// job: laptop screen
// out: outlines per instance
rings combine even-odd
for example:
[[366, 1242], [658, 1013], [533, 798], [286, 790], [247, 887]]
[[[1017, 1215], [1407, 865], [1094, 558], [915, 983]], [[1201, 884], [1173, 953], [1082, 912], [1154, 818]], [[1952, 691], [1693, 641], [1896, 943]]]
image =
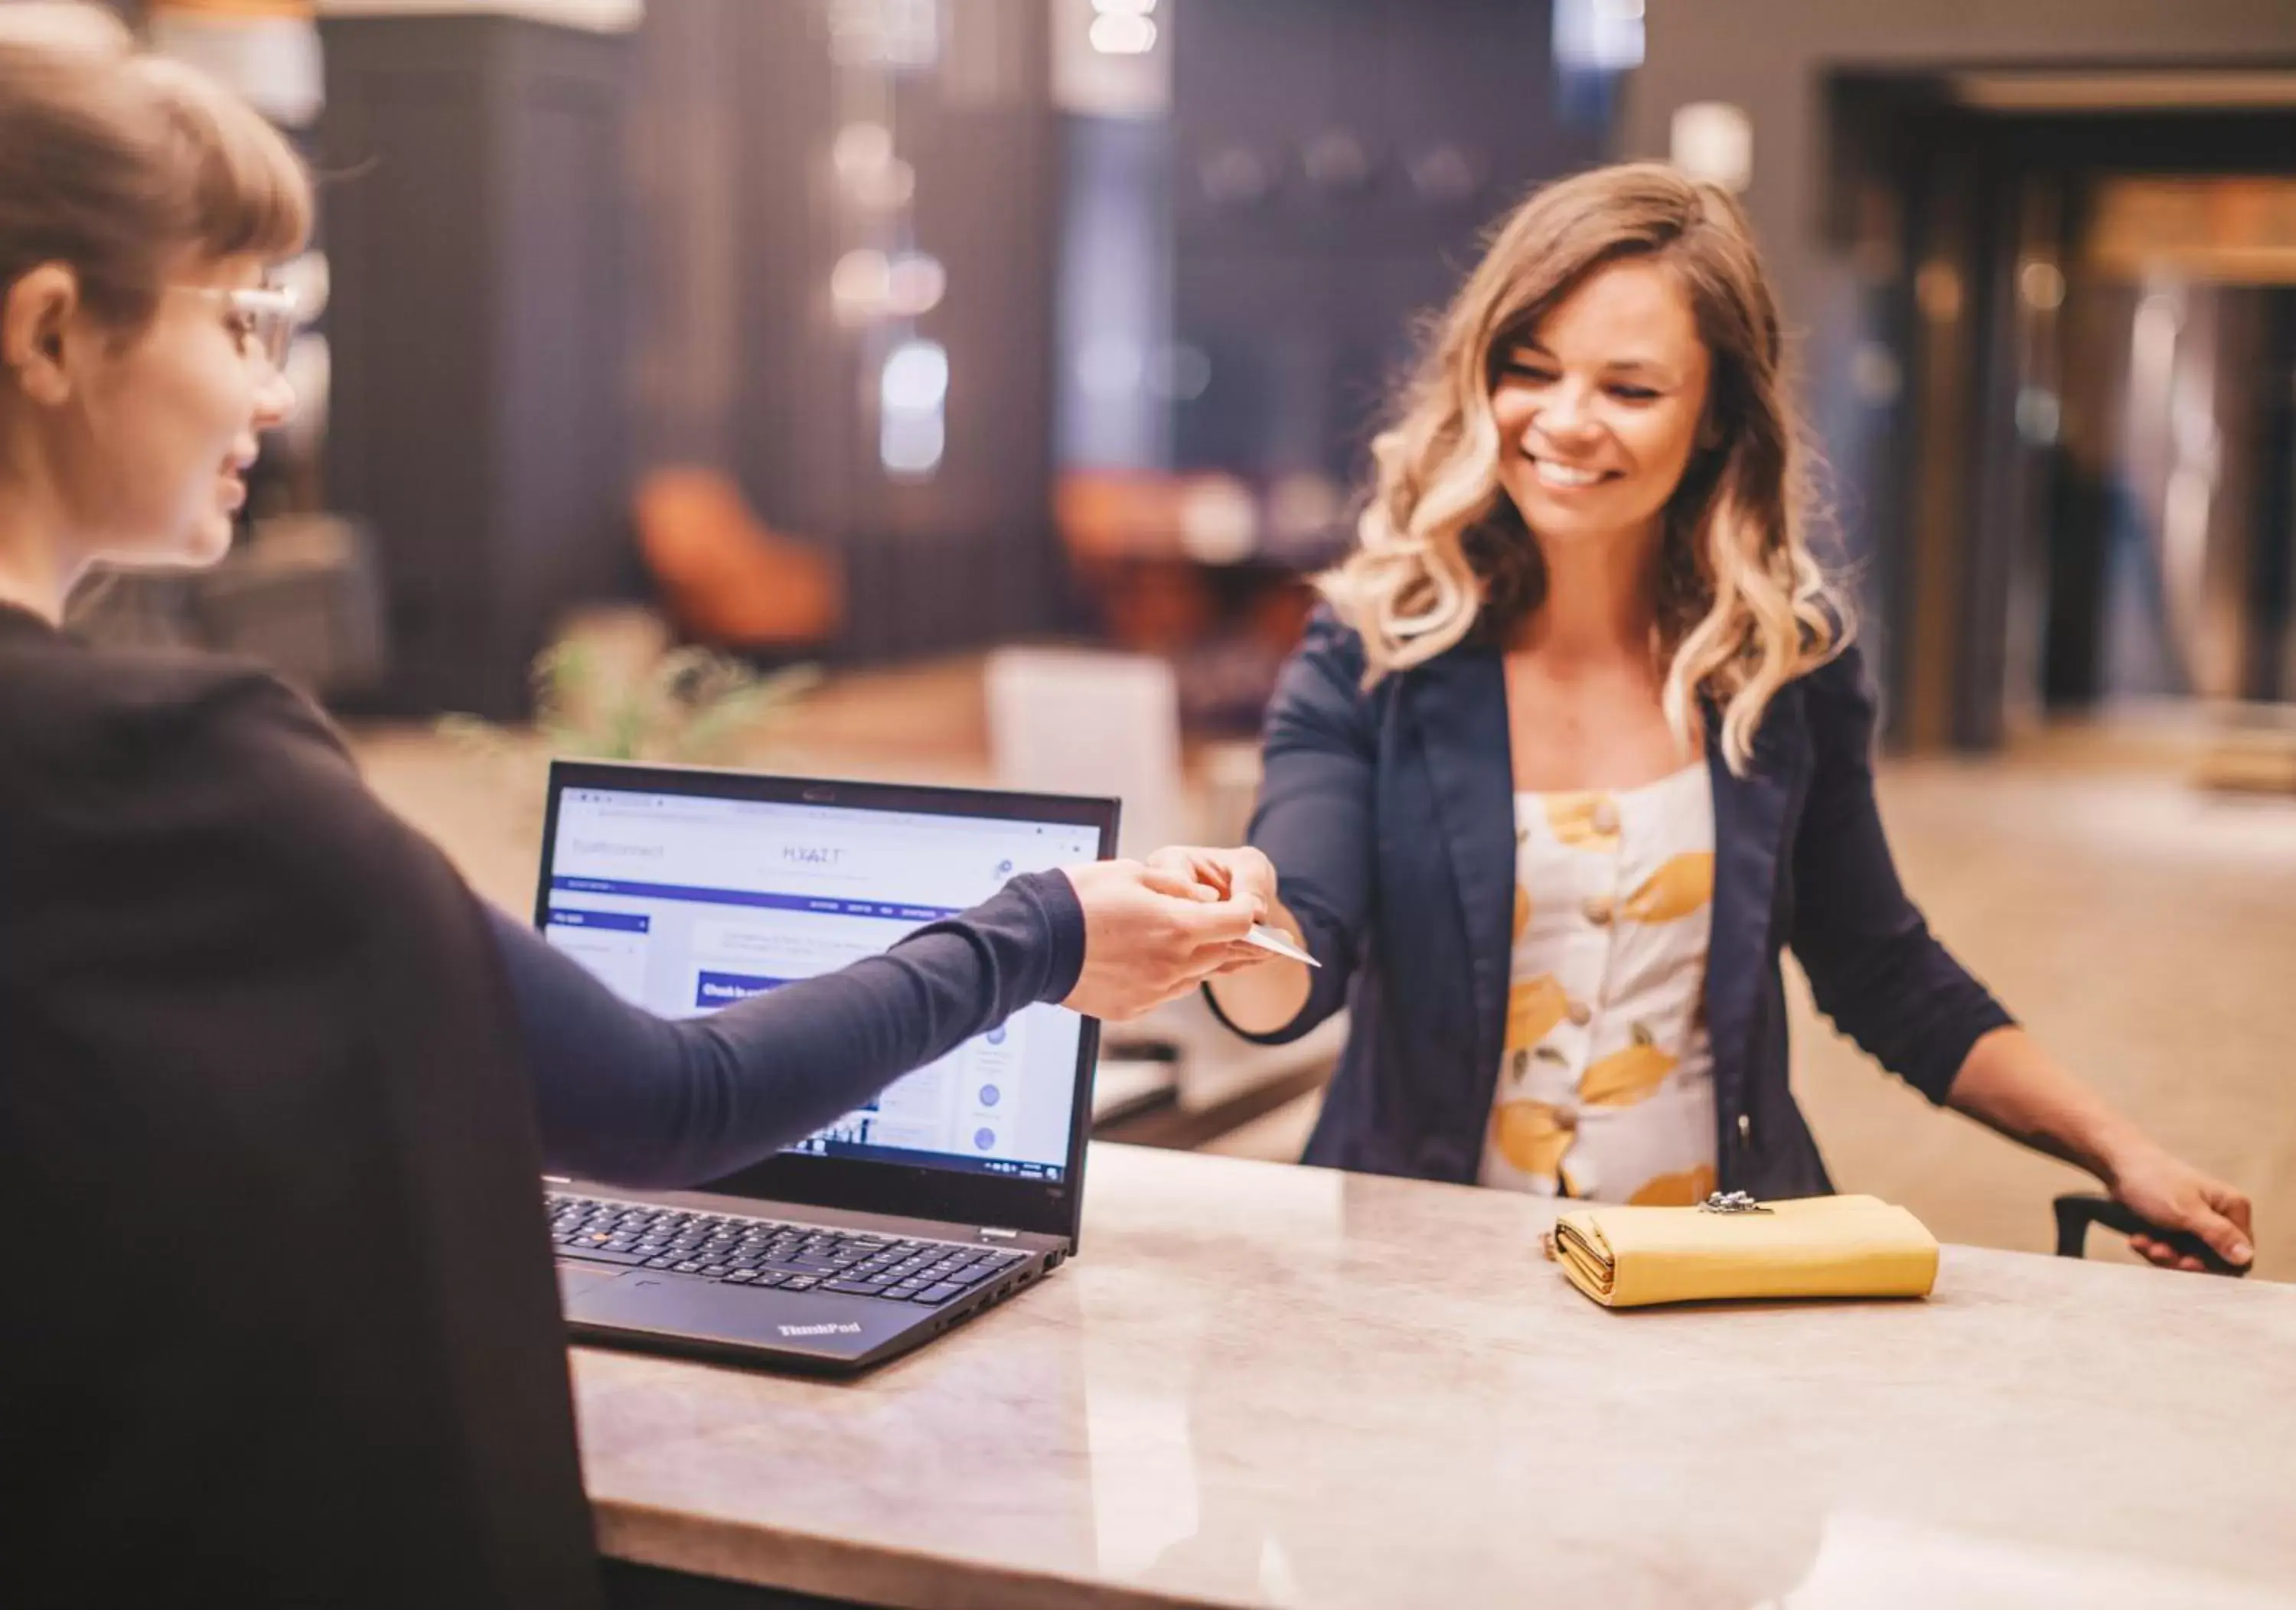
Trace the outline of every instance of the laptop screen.
[[[693, 793], [684, 779], [676, 792], [570, 784], [557, 790], [540, 912], [546, 938], [626, 999], [665, 1017], [701, 1015], [882, 951], [916, 928], [981, 902], [1015, 873], [1092, 861], [1101, 853], [1102, 830], [1089, 824]], [[1070, 1165], [1083, 1020], [1059, 1008], [1037, 1005], [905, 1078], [789, 1150], [816, 1156], [1058, 1182]]]

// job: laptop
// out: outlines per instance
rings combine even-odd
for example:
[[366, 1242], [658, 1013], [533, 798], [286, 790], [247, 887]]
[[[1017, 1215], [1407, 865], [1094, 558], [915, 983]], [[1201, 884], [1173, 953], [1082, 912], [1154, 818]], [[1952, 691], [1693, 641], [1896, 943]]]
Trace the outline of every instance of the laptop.
[[[867, 1105], [737, 1173], [688, 1191], [627, 1190], [573, 1180], [546, 1181], [564, 1312], [572, 1334], [590, 1342], [824, 1371], [857, 1371], [911, 1349], [1041, 1280], [1077, 1249], [1097, 1023], [1038, 1004], [892, 1084]], [[1104, 799], [824, 780], [613, 763], [562, 761], [553, 764], [535, 919], [544, 936], [625, 999], [666, 1017], [696, 1016], [884, 950], [914, 929], [980, 903], [1015, 873], [1107, 858], [1118, 841], [1119, 802]]]

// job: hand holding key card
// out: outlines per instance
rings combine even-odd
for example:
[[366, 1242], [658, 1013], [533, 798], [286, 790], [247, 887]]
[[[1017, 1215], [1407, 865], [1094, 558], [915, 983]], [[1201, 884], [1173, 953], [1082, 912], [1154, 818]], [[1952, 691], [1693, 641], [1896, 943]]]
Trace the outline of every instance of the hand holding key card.
[[1247, 846], [1228, 849], [1175, 846], [1154, 853], [1147, 859], [1150, 866], [1191, 879], [1209, 899], [1253, 898], [1264, 915], [1245, 936], [1243, 943], [1314, 968], [1322, 965], [1290, 936], [1263, 919], [1280, 911], [1275, 869], [1264, 854]]
[[1166, 867], [1116, 859], [1061, 868], [1083, 911], [1085, 939], [1081, 967], [1074, 985], [1061, 1003], [1083, 1015], [1124, 1022], [1195, 990], [1215, 975], [1265, 963], [1267, 953], [1248, 944], [1246, 936], [1259, 912], [1255, 899], [1222, 897]]

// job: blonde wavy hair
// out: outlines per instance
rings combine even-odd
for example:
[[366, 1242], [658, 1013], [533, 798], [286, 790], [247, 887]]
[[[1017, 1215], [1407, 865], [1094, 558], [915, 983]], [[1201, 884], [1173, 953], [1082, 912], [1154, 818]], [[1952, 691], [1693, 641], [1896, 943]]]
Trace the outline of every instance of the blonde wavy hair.
[[1726, 192], [1660, 163], [1631, 163], [1588, 171], [1538, 190], [1499, 225], [1484, 257], [1438, 322], [1388, 427], [1372, 443], [1376, 479], [1359, 520], [1357, 550], [1317, 584], [1338, 614], [1364, 641], [1370, 683], [1431, 659], [1477, 633], [1504, 644], [1545, 599], [1545, 569], [1538, 550], [1497, 478], [1501, 445], [1491, 399], [1504, 356], [1599, 267], [1629, 257], [1665, 264], [1681, 285], [1712, 364], [1701, 445], [1665, 510], [1656, 606], [1664, 715], [1687, 753], [1693, 748], [1702, 699], [1721, 707], [1724, 757], [1742, 775], [1766, 707], [1781, 687], [1830, 658], [1848, 639], [1851, 617], [1808, 547], [1807, 471], [1799, 424], [1781, 371], [1781, 331], [1775, 304], [1742, 212]]

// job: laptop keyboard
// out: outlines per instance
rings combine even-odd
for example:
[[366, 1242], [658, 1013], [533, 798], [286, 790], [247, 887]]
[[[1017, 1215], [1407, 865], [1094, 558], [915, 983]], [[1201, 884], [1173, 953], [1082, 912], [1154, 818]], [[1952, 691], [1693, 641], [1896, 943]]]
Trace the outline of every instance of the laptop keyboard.
[[737, 1286], [797, 1291], [814, 1289], [935, 1306], [957, 1297], [1024, 1261], [1021, 1253], [588, 1197], [555, 1192], [547, 1194], [553, 1238], [562, 1254], [588, 1262], [662, 1269]]

